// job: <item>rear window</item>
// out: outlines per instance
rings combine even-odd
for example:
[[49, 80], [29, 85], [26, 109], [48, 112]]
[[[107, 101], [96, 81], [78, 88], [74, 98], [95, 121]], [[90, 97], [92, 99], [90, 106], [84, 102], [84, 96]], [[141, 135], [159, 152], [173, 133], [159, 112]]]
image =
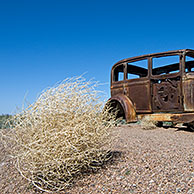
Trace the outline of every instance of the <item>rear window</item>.
[[120, 81], [124, 80], [124, 65], [123, 64], [118, 66], [114, 69], [113, 81]]

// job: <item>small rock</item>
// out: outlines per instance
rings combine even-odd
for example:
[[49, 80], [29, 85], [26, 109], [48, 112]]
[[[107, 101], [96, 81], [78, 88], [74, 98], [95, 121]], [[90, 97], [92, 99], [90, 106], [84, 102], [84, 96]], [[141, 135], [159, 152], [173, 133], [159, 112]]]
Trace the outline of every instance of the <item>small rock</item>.
[[182, 189], [178, 188], [177, 187], [176, 192], [180, 192], [179, 193], [182, 191], [180, 190]]
[[5, 165], [5, 163], [3, 161], [1, 164], [0, 162], [0, 167]]
[[149, 182], [150, 184], [154, 183], [154, 180], [150, 180]]

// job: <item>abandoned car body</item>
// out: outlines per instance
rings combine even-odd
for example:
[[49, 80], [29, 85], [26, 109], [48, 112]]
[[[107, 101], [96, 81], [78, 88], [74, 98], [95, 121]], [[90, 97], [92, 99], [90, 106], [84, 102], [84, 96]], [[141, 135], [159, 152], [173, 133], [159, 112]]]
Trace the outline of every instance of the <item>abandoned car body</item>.
[[111, 97], [108, 101], [113, 108], [118, 107], [119, 109], [118, 116], [122, 116], [128, 122], [132, 122], [147, 116], [152, 120], [161, 122], [165, 121], [177, 123], [190, 123], [194, 122], [194, 50], [188, 49], [184, 49], [180, 50], [159, 53], [144, 55], [125, 59], [120, 61], [113, 66], [111, 72]]

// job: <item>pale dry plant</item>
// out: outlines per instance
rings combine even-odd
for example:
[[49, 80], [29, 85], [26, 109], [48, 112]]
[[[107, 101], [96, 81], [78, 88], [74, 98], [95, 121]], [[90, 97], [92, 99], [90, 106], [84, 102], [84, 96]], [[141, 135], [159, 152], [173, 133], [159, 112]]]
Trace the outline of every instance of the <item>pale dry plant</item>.
[[11, 156], [15, 159], [17, 168], [23, 177], [30, 181], [34, 186], [43, 191], [51, 192], [63, 190], [72, 182], [73, 178], [89, 168], [96, 168], [107, 159], [109, 145], [111, 138], [109, 132], [115, 121], [115, 116], [110, 113], [108, 106], [104, 110], [104, 103], [100, 98], [99, 92], [96, 89], [96, 82], [88, 81], [81, 77], [73, 77], [65, 80], [61, 83], [47, 90], [43, 91], [37, 99], [36, 102], [15, 116], [12, 123], [14, 123], [5, 136], [2, 136], [6, 143], [11, 142], [14, 147], [10, 150]]
[[157, 128], [156, 124], [157, 126], [157, 122], [152, 120], [149, 118], [145, 116], [145, 117], [142, 118], [141, 123], [143, 129], [148, 130], [152, 130]]

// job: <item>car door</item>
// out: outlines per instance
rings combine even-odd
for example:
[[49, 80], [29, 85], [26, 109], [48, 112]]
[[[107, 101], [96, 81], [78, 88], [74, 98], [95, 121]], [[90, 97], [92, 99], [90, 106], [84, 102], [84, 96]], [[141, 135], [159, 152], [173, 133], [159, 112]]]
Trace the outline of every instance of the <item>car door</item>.
[[178, 112], [183, 110], [182, 95], [182, 91], [181, 84], [182, 80], [181, 73], [181, 59], [180, 61], [181, 56], [177, 55], [173, 56], [162, 56], [154, 58], [152, 58], [152, 72], [151, 79], [152, 101], [152, 108], [153, 112]]
[[125, 72], [125, 66], [126, 68], [125, 64], [120, 64], [113, 68], [113, 69], [111, 73], [112, 73], [111, 78], [111, 96], [114, 96], [119, 94], [123, 94], [125, 93], [124, 90], [125, 79], [125, 75], [124, 70]]
[[147, 58], [142, 60], [131, 61], [127, 63], [127, 73], [125, 85], [126, 94], [136, 107], [136, 112], [139, 113], [146, 113], [151, 112], [151, 98], [150, 83], [148, 67], [148, 60]]

